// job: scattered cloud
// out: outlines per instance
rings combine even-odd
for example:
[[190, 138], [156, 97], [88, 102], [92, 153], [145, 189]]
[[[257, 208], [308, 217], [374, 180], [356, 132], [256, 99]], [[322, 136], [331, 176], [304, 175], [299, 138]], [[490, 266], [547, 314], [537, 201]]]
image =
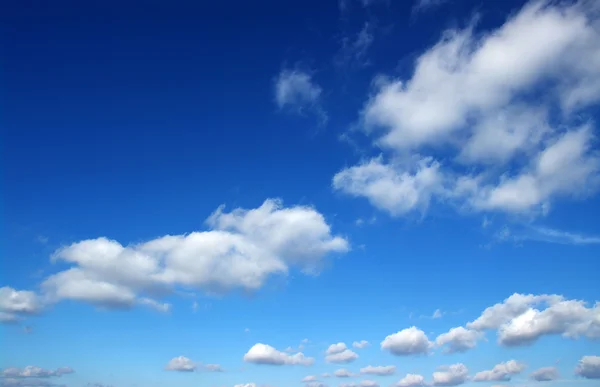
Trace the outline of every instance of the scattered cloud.
[[308, 382], [316, 381], [318, 380], [317, 376], [311, 375], [305, 377], [300, 381], [305, 383]]
[[339, 66], [348, 67], [356, 67], [360, 68], [369, 65], [370, 62], [367, 56], [367, 52], [373, 43], [374, 39], [373, 24], [369, 22], [365, 22], [360, 30], [355, 36], [342, 36], [340, 49], [335, 58], [335, 64]]
[[327, 124], [328, 116], [322, 106], [322, 89], [313, 79], [312, 75], [305, 71], [284, 69], [280, 72], [275, 81], [275, 99], [277, 106], [281, 109], [289, 110], [299, 115], [314, 114], [321, 125]]
[[370, 365], [368, 366], [360, 369], [360, 373], [363, 374], [379, 375], [380, 376], [389, 375], [393, 375], [396, 371], [396, 366], [391, 365], [389, 366], [372, 366]]
[[355, 376], [352, 372], [346, 369], [339, 369], [335, 371], [334, 372], [334, 376], [344, 378], [351, 377]]
[[575, 373], [580, 376], [587, 379], [600, 379], [600, 356], [584, 356], [580, 359], [575, 371]]
[[329, 363], [336, 363], [340, 364], [353, 362], [355, 360], [359, 358], [358, 354], [349, 349], [344, 349], [343, 351], [326, 355], [325, 360]]
[[553, 367], [545, 367], [537, 370], [531, 373], [530, 378], [536, 381], [551, 381], [559, 379], [560, 377], [559, 373], [557, 368]]
[[414, 327], [407, 328], [396, 333], [388, 336], [381, 342], [381, 349], [391, 352], [392, 354], [400, 356], [410, 355], [427, 354], [434, 344], [429, 340], [426, 334], [421, 330], [413, 326]]
[[256, 343], [244, 356], [243, 359], [246, 362], [258, 364], [279, 365], [299, 365], [308, 366], [314, 364], [314, 358], [304, 356], [304, 354], [300, 352], [292, 355], [279, 351], [268, 345], [260, 343]]
[[478, 341], [483, 338], [483, 333], [475, 330], [467, 329], [463, 327], [457, 327], [449, 330], [449, 332], [439, 335], [436, 339], [436, 345], [440, 347], [445, 347], [445, 353], [451, 353], [464, 352], [475, 347]]
[[184, 356], [180, 356], [172, 359], [168, 362], [165, 368], [166, 370], [184, 372], [192, 372], [197, 370], [198, 364], [190, 359]]
[[54, 370], [50, 370], [35, 366], [27, 366], [24, 368], [20, 368], [12, 367], [6, 368], [1, 371], [1, 376], [4, 378], [40, 378], [59, 377], [67, 374], [71, 374], [75, 372], [72, 368], [68, 367], [61, 367]]
[[360, 340], [362, 341], [354, 341], [352, 345], [353, 347], [358, 349], [362, 349], [370, 345], [368, 341], [364, 340]]
[[510, 381], [511, 377], [520, 373], [526, 368], [525, 364], [518, 362], [514, 360], [511, 360], [506, 362], [495, 365], [492, 370], [488, 370], [479, 372], [473, 377], [473, 381]]
[[[485, 33], [475, 32], [475, 22], [464, 29], [446, 31], [438, 43], [424, 52], [416, 61], [412, 77], [408, 79], [381, 79], [362, 111], [361, 124], [365, 131], [384, 152], [386, 157], [381, 156], [344, 169], [333, 177], [333, 188], [347, 194], [366, 198], [376, 207], [394, 216], [402, 216], [414, 211], [424, 211], [433, 200], [470, 212], [498, 212], [533, 216], [546, 213], [556, 200], [585, 197], [597, 190], [600, 180], [600, 156], [597, 151], [592, 123], [586, 117], [586, 109], [596, 106], [600, 97], [600, 18], [590, 1], [562, 3], [547, 1], [532, 1], [497, 29]], [[500, 166], [509, 166], [511, 173]]]
[[421, 387], [426, 386], [425, 379], [422, 375], [416, 374], [408, 374], [394, 385], [397, 387]]
[[[260, 207], [248, 210], [239, 208], [227, 213], [221, 205], [206, 221], [211, 230], [195, 232], [183, 235], [169, 235], [138, 244], [123, 246], [117, 241], [101, 238], [81, 241], [57, 250], [52, 257], [53, 261], [60, 261], [72, 264], [71, 268], [48, 277], [42, 284], [42, 289], [46, 297], [54, 302], [64, 299], [78, 300], [107, 308], [128, 308], [136, 304], [144, 304], [165, 312], [170, 306], [138, 294], [160, 294], [178, 286], [199, 288], [212, 292], [223, 292], [237, 288], [255, 290], [261, 287], [270, 276], [287, 274], [291, 267], [296, 267], [308, 274], [317, 274], [326, 254], [337, 252], [349, 251], [349, 244], [344, 238], [331, 235], [331, 231], [323, 216], [311, 207], [299, 206], [284, 208], [280, 200], [268, 199]], [[13, 296], [8, 312], [29, 307], [22, 302], [20, 307]], [[33, 302], [33, 293], [29, 292], [20, 297], [26, 297], [29, 303]], [[3, 290], [2, 297], [8, 299], [5, 295], [13, 289]]]
[[40, 312], [42, 308], [42, 303], [38, 296], [33, 291], [16, 290], [10, 287], [5, 286], [5, 287], [0, 288], [0, 322], [15, 322], [21, 319], [25, 316], [35, 314]]
[[462, 384], [466, 382], [468, 378], [468, 370], [466, 366], [462, 363], [459, 363], [448, 366], [442, 367], [437, 371], [433, 373], [433, 386], [456, 386]]
[[414, 5], [412, 10], [413, 14], [420, 12], [423, 12], [431, 10], [437, 7], [450, 1], [451, 0], [417, 0]]

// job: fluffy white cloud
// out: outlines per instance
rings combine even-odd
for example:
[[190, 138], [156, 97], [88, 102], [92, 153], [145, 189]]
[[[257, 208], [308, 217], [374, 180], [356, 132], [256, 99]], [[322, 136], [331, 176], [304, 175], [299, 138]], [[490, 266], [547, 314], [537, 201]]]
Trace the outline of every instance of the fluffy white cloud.
[[557, 368], [553, 367], [545, 367], [537, 370], [531, 373], [530, 377], [534, 380], [539, 381], [550, 381], [559, 379], [560, 377], [559, 373]]
[[389, 366], [374, 366], [368, 365], [368, 366], [360, 369], [360, 373], [365, 374], [379, 375], [381, 376], [386, 375], [390, 375], [394, 374], [396, 370], [396, 366], [391, 365]]
[[305, 384], [305, 387], [328, 387], [328, 385], [321, 382], [316, 381], [312, 381]]
[[71, 299], [83, 301], [104, 307], [127, 308], [137, 304], [143, 304], [165, 312], [170, 307], [140, 294], [161, 294], [178, 286], [191, 287], [221, 292], [236, 288], [259, 289], [271, 275], [286, 274], [291, 267], [296, 267], [306, 273], [317, 273], [325, 255], [334, 252], [346, 252], [349, 248], [348, 242], [342, 237], [333, 236], [329, 226], [322, 215], [311, 207], [299, 206], [285, 208], [279, 200], [268, 199], [258, 208], [248, 210], [239, 208], [228, 213], [220, 206], [206, 221], [211, 230], [181, 235], [169, 235], [135, 245], [123, 246], [119, 242], [103, 238], [82, 241], [59, 249], [53, 256], [53, 260], [70, 263], [74, 267], [48, 277], [41, 286], [45, 294], [50, 300]]
[[475, 374], [472, 381], [509, 381], [513, 375], [519, 374], [526, 368], [525, 364], [518, 362], [514, 360], [509, 361], [498, 364], [491, 370], [482, 371]]
[[575, 373], [580, 376], [589, 379], [600, 379], [600, 356], [584, 356], [580, 359], [575, 371]]
[[183, 356], [179, 356], [172, 359], [168, 362], [165, 368], [167, 370], [173, 371], [188, 372], [192, 372], [196, 370], [198, 366], [197, 363], [188, 358]]
[[309, 382], [316, 381], [319, 379], [315, 376], [313, 375], [309, 375], [305, 377], [300, 381], [305, 383]]
[[413, 326], [414, 327], [407, 328], [391, 335], [388, 335], [381, 343], [381, 349], [386, 350], [395, 355], [412, 355], [428, 353], [433, 344], [424, 332]]
[[33, 291], [20, 291], [7, 286], [0, 288], [0, 322], [11, 322], [16, 321], [25, 315], [29, 315], [37, 313], [40, 311], [42, 306], [38, 296]]
[[379, 385], [377, 382], [370, 380], [363, 380], [359, 382], [343, 383], [339, 384], [339, 387], [379, 387]]
[[459, 385], [465, 383], [468, 379], [468, 370], [466, 366], [462, 363], [459, 363], [444, 367], [443, 366], [440, 370], [433, 373], [433, 386], [454, 386]]
[[422, 387], [426, 385], [425, 380], [423, 376], [418, 374], [408, 374], [394, 385], [397, 387]]
[[[428, 49], [417, 59], [412, 77], [408, 80], [379, 78], [378, 87], [366, 104], [361, 119], [365, 130], [388, 155], [389, 162], [376, 159], [342, 170], [333, 179], [333, 187], [354, 196], [364, 196], [375, 206], [396, 216], [423, 209], [434, 199], [476, 211], [497, 211], [535, 214], [547, 211], [552, 202], [559, 198], [584, 196], [596, 190], [600, 181], [600, 159], [594, 147], [593, 127], [585, 119], [585, 109], [596, 105], [600, 98], [600, 14], [590, 1], [558, 3], [547, 0], [536, 0], [529, 3], [497, 29], [480, 34], [473, 24], [462, 30], [447, 31], [438, 43]], [[497, 165], [510, 165], [511, 173], [505, 173]]]
[[349, 377], [353, 377], [354, 375], [352, 372], [346, 369], [339, 369], [335, 371], [334, 374], [337, 377], [342, 377], [344, 378]]
[[451, 353], [462, 352], [474, 348], [479, 340], [483, 337], [483, 333], [478, 331], [473, 330], [462, 327], [457, 327], [449, 330], [449, 332], [439, 335], [436, 339], [436, 344], [439, 346], [447, 346], [444, 352]]
[[327, 115], [321, 105], [322, 88], [313, 81], [311, 74], [298, 70], [289, 70], [285, 69], [280, 72], [275, 82], [275, 99], [276, 103], [280, 109], [289, 109], [299, 114], [303, 114], [310, 112], [316, 115], [318, 120], [323, 124], [327, 122]]
[[326, 361], [330, 363], [348, 363], [352, 362], [358, 358], [358, 354], [349, 349], [345, 349], [340, 352], [335, 353], [327, 355], [325, 358]]
[[428, 207], [431, 197], [442, 189], [442, 176], [439, 170], [439, 163], [430, 158], [416, 159], [405, 165], [396, 165], [384, 164], [382, 156], [370, 160], [359, 165], [347, 168], [337, 173], [333, 179], [333, 188], [351, 195], [366, 197], [373, 206], [389, 212], [393, 215], [402, 215], [416, 209], [424, 210]]
[[354, 341], [352, 345], [353, 347], [358, 349], [362, 349], [370, 345], [368, 341], [364, 340], [360, 340], [362, 341]]
[[307, 357], [301, 352], [292, 355], [279, 351], [268, 345], [260, 343], [257, 343], [244, 355], [243, 360], [247, 362], [259, 364], [280, 365], [299, 365], [308, 366], [314, 364], [314, 358]]
[[332, 344], [327, 348], [326, 353], [328, 355], [334, 354], [342, 352], [347, 349], [347, 347], [345, 343], [341, 342], [333, 344]]
[[486, 308], [478, 318], [466, 324], [466, 328], [459, 327], [439, 336], [436, 341], [439, 346], [448, 345], [448, 351], [467, 350], [473, 348], [486, 330], [497, 330], [498, 342], [505, 346], [518, 346], [531, 344], [539, 338], [546, 335], [561, 335], [565, 337], [575, 339], [581, 337], [593, 339], [600, 338], [600, 301], [590, 307], [583, 300], [568, 300], [559, 295], [553, 295], [513, 294], [502, 302]]
[[246, 383], [244, 384], [237, 384], [233, 386], [235, 387], [256, 387], [258, 386], [254, 383]]
[[68, 367], [61, 367], [54, 370], [50, 370], [44, 369], [40, 367], [34, 366], [27, 366], [24, 368], [18, 368], [12, 367], [3, 369], [0, 374], [4, 378], [38, 378], [59, 377], [66, 374], [70, 374], [75, 372], [72, 368]]

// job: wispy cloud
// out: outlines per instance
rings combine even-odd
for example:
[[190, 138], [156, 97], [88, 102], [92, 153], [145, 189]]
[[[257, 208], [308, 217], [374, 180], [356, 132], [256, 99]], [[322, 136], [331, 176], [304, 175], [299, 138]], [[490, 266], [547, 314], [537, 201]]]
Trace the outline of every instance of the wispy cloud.
[[311, 74], [305, 71], [284, 69], [278, 75], [275, 81], [275, 101], [280, 110], [287, 110], [300, 115], [314, 114], [321, 125], [325, 125], [328, 120], [328, 116], [322, 106], [322, 89], [314, 80]]

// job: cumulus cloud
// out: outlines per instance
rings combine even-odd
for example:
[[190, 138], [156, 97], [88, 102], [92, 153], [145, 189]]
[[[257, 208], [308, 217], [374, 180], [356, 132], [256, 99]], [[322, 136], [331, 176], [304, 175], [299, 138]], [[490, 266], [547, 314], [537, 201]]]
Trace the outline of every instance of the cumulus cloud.
[[416, 61], [413, 75], [407, 80], [381, 78], [361, 113], [361, 122], [366, 132], [386, 154], [386, 159], [377, 158], [343, 170], [334, 176], [333, 187], [348, 194], [367, 198], [373, 205], [396, 217], [415, 210], [422, 211], [431, 201], [435, 200], [473, 211], [503, 212], [533, 215], [547, 212], [554, 201], [564, 198], [581, 198], [595, 191], [600, 181], [600, 158], [595, 146], [594, 130], [586, 115], [587, 109], [597, 105], [600, 97], [600, 14], [590, 1], [559, 3], [548, 0], [535, 0], [527, 4], [497, 29], [480, 33], [473, 22], [466, 29], [446, 31], [438, 43], [426, 50]]
[[460, 327], [454, 328], [449, 332], [439, 336], [436, 341], [438, 345], [448, 345], [448, 351], [464, 351], [474, 347], [485, 330], [496, 330], [499, 344], [506, 346], [519, 346], [531, 344], [541, 337], [548, 335], [560, 335], [564, 337], [575, 339], [581, 337], [592, 339], [600, 339], [600, 303], [589, 306], [583, 300], [569, 300], [559, 295], [553, 295], [513, 294], [502, 302], [486, 308], [478, 318], [466, 324], [466, 328]]
[[462, 363], [459, 363], [444, 367], [439, 370], [433, 373], [433, 386], [454, 386], [459, 385], [465, 383], [468, 379], [468, 370], [466, 366]]
[[347, 347], [345, 343], [341, 342], [333, 344], [332, 344], [327, 348], [326, 353], [328, 355], [336, 354], [342, 352], [347, 349]]
[[16, 290], [10, 287], [5, 286], [5, 287], [0, 288], [0, 322], [14, 322], [20, 320], [22, 317], [40, 312], [42, 307], [40, 299], [34, 292], [30, 291]]
[[514, 360], [509, 361], [498, 364], [491, 370], [482, 371], [475, 374], [472, 381], [510, 381], [511, 377], [520, 373], [526, 368], [525, 364], [518, 362]]
[[179, 356], [172, 359], [168, 362], [165, 368], [167, 370], [173, 371], [188, 372], [192, 372], [196, 370], [198, 366], [197, 363], [188, 358], [183, 356]]
[[369, 374], [382, 376], [386, 375], [390, 375], [394, 374], [396, 370], [396, 366], [391, 365], [389, 366], [374, 366], [368, 365], [368, 366], [360, 369], [360, 373], [363, 374]]
[[77, 300], [108, 308], [128, 308], [136, 304], [143, 304], [162, 311], [167, 311], [170, 307], [147, 296], [163, 293], [177, 287], [191, 287], [214, 292], [223, 292], [237, 288], [252, 290], [260, 288], [271, 275], [285, 275], [293, 266], [309, 274], [317, 273], [325, 256], [331, 253], [348, 251], [349, 245], [344, 238], [332, 235], [330, 227], [321, 214], [311, 207], [304, 206], [284, 207], [280, 200], [268, 199], [260, 207], [253, 209], [236, 209], [226, 213], [221, 205], [206, 221], [209, 230], [180, 235], [168, 235], [142, 243], [125, 246], [116, 241], [103, 238], [81, 241], [62, 248], [55, 252], [52, 259], [74, 265], [69, 269], [50, 276], [41, 285], [46, 297], [54, 301], [65, 299]]
[[584, 356], [580, 359], [575, 371], [575, 373], [580, 376], [589, 379], [600, 379], [600, 356]]
[[439, 335], [436, 339], [436, 344], [441, 347], [446, 345], [445, 352], [448, 353], [464, 352], [475, 347], [478, 341], [483, 338], [483, 333], [478, 331], [473, 330], [462, 327], [457, 327], [449, 330], [449, 332]]
[[348, 363], [352, 362], [358, 358], [358, 354], [349, 349], [344, 349], [343, 351], [327, 355], [325, 358], [326, 361], [330, 363]]
[[343, 383], [339, 384], [339, 387], [379, 387], [379, 385], [377, 382], [370, 380], [361, 380], [363, 381], [357, 382]]
[[334, 374], [336, 377], [340, 377], [344, 378], [351, 377], [355, 376], [352, 372], [346, 369], [339, 369], [335, 371]]
[[257, 343], [244, 355], [243, 360], [246, 362], [258, 364], [279, 365], [299, 365], [308, 366], [314, 364], [314, 358], [307, 357], [301, 352], [292, 355], [279, 351], [268, 345], [260, 343]]
[[433, 344], [424, 332], [413, 326], [414, 327], [407, 328], [391, 335], [388, 335], [381, 343], [381, 349], [386, 350], [397, 356], [424, 354], [428, 353]]
[[358, 349], [362, 349], [370, 345], [368, 341], [364, 340], [360, 340], [362, 341], [354, 341], [352, 345], [353, 347]]
[[321, 124], [326, 124], [328, 117], [321, 105], [322, 88], [313, 80], [312, 75], [305, 71], [284, 69], [279, 74], [275, 81], [275, 99], [277, 106], [281, 109], [288, 109], [298, 114], [304, 115], [310, 113], [315, 115]]
[[308, 382], [316, 381], [319, 379], [315, 376], [313, 375], [309, 375], [305, 377], [300, 381], [305, 383]]
[[423, 376], [418, 374], [408, 374], [394, 385], [397, 387], [422, 387], [426, 385], [425, 380]]
[[24, 368], [20, 368], [12, 367], [6, 368], [1, 371], [1, 376], [4, 378], [41, 378], [58, 377], [76, 372], [70, 367], [61, 367], [54, 370], [50, 370], [35, 366], [27, 366]]
[[537, 370], [531, 373], [530, 377], [534, 380], [539, 381], [550, 381], [559, 379], [560, 377], [559, 373], [557, 368], [553, 367], [545, 367]]

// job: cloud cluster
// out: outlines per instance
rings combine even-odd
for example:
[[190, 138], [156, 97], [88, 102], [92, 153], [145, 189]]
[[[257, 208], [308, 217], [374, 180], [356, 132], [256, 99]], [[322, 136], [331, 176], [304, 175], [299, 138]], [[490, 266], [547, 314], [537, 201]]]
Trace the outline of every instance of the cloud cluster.
[[[253, 209], [236, 209], [226, 213], [221, 205], [206, 221], [209, 230], [180, 235], [168, 235], [142, 243], [125, 246], [116, 241], [102, 238], [81, 241], [59, 249], [52, 255], [52, 260], [72, 264], [71, 268], [50, 276], [40, 285], [45, 297], [50, 303], [65, 299], [82, 301], [108, 308], [128, 308], [138, 303], [164, 312], [170, 310], [170, 305], [155, 301], [152, 296], [165, 294], [178, 287], [203, 289], [212, 292], [222, 292], [238, 288], [253, 290], [260, 288], [270, 276], [286, 274], [293, 266], [309, 274], [318, 272], [324, 257], [330, 253], [341, 253], [349, 250], [349, 244], [344, 238], [332, 235], [330, 227], [320, 213], [308, 206], [284, 207], [280, 200], [268, 199], [260, 207]], [[9, 288], [2, 288], [0, 295], [0, 310], [3, 314], [30, 313], [37, 310], [35, 294], [28, 292], [17, 292]]]
[[482, 371], [475, 374], [472, 381], [509, 381], [513, 375], [516, 375], [522, 372], [526, 368], [525, 364], [518, 362], [514, 360], [509, 361], [498, 364], [491, 370]]
[[42, 306], [38, 296], [33, 291], [19, 291], [7, 286], [0, 288], [0, 322], [16, 322], [25, 316], [34, 314], [39, 312]]
[[408, 374], [400, 380], [394, 385], [397, 387], [422, 387], [426, 385], [425, 380], [425, 379], [422, 375], [416, 374]]
[[360, 373], [363, 374], [379, 375], [380, 376], [391, 375], [395, 373], [396, 371], [396, 366], [391, 365], [389, 366], [374, 366], [368, 365], [368, 366], [360, 369]]
[[531, 373], [530, 378], [536, 381], [551, 381], [556, 380], [560, 378], [560, 375], [557, 368], [555, 367], [543, 367]]
[[462, 327], [453, 328], [447, 333], [438, 336], [436, 343], [441, 346], [448, 346], [447, 352], [462, 351], [473, 348], [486, 330], [497, 330], [498, 343], [505, 346], [519, 346], [531, 344], [541, 337], [548, 335], [561, 335], [568, 338], [586, 337], [592, 339], [600, 339], [600, 321], [597, 316], [600, 315], [600, 302], [590, 307], [583, 300], [569, 300], [559, 295], [514, 294], [501, 302], [485, 309], [477, 319], [466, 324], [466, 328]]
[[27, 366], [24, 368], [18, 368], [14, 367], [6, 368], [1, 371], [1, 376], [5, 378], [41, 378], [58, 377], [76, 372], [72, 368], [68, 367], [61, 367], [54, 370], [50, 370], [35, 366]]
[[344, 169], [333, 177], [333, 187], [352, 196], [365, 197], [376, 207], [396, 216], [426, 209], [434, 199], [468, 210], [534, 214], [547, 212], [553, 202], [559, 198], [582, 197], [597, 189], [600, 178], [600, 158], [596, 149], [593, 123], [585, 118], [586, 110], [597, 105], [600, 97], [600, 11], [589, 1], [562, 3], [539, 0], [529, 3], [497, 29], [483, 34], [475, 32], [475, 24], [461, 30], [447, 31], [438, 43], [428, 49], [416, 60], [414, 72], [408, 80], [379, 78], [378, 88], [365, 105], [361, 119], [364, 129], [385, 152], [386, 157], [381, 156]]
[[314, 358], [306, 357], [303, 353], [299, 352], [292, 355], [279, 351], [273, 347], [262, 343], [257, 343], [243, 356], [243, 360], [246, 362], [258, 364], [277, 365], [299, 365], [308, 366], [314, 364]]
[[433, 347], [433, 343], [429, 341], [427, 335], [421, 330], [413, 326], [402, 330], [396, 333], [387, 336], [380, 344], [382, 350], [386, 350], [395, 355], [402, 356], [411, 355], [426, 354]]
[[456, 386], [465, 383], [468, 379], [468, 369], [463, 363], [458, 363], [448, 366], [441, 367], [438, 371], [434, 372], [432, 377], [434, 386]]
[[334, 344], [330, 345], [326, 351], [326, 355], [325, 360], [330, 363], [348, 363], [352, 362], [358, 358], [358, 354], [351, 350], [347, 348], [346, 343], [341, 342]]

